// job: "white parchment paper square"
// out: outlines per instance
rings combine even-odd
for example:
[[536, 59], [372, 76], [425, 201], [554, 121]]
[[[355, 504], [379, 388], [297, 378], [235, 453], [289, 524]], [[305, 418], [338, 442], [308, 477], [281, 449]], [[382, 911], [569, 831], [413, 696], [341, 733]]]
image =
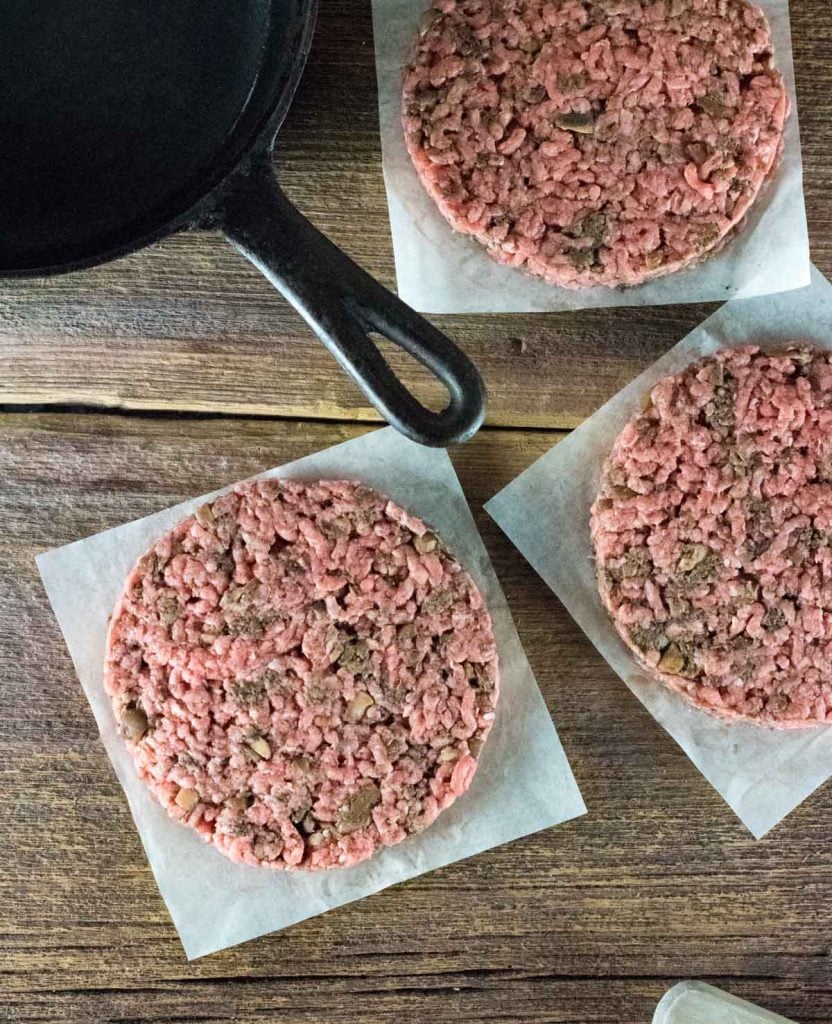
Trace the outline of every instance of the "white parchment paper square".
[[494, 263], [479, 243], [452, 230], [422, 187], [406, 150], [401, 122], [402, 73], [428, 8], [428, 0], [372, 0], [383, 164], [400, 298], [418, 310], [429, 313], [536, 312], [611, 306], [634, 306], [713, 301], [787, 291], [809, 284], [809, 245], [803, 192], [801, 152], [794, 79], [788, 0], [756, 0], [771, 19], [776, 64], [784, 77], [792, 102], [792, 112], [785, 130], [783, 158], [775, 174], [751, 210], [745, 228], [723, 251], [696, 267], [628, 290], [597, 288], [579, 291], [557, 288], [520, 271]]
[[795, 1024], [787, 1019], [709, 985], [698, 981], [687, 981], [678, 984], [668, 991], [657, 1006], [652, 1024]]
[[494, 727], [485, 746], [472, 787], [425, 832], [354, 868], [320, 873], [284, 872], [235, 865], [166, 815], [139, 780], [129, 753], [119, 735], [102, 682], [108, 619], [131, 566], [157, 537], [219, 491], [191, 499], [177, 506], [39, 556], [38, 567], [109, 756], [124, 789], [152, 869], [189, 958], [195, 958], [303, 920], [431, 870], [585, 813], [584, 804], [518, 637], [504, 597], [447, 453], [422, 447], [385, 428], [263, 474], [276, 477], [356, 479], [394, 498], [436, 529], [479, 584], [492, 615], [501, 665], [501, 694]]
[[683, 697], [648, 679], [616, 632], [598, 596], [589, 526], [589, 510], [598, 490], [602, 465], [617, 435], [640, 408], [646, 393], [663, 377], [720, 348], [752, 343], [776, 348], [791, 340], [804, 340], [832, 350], [832, 285], [813, 267], [811, 287], [793, 292], [728, 303], [489, 501], [485, 508], [556, 594], [604, 658], [678, 744], [758, 839], [832, 775], [832, 727], [779, 731], [740, 722], [727, 723], [689, 705]]

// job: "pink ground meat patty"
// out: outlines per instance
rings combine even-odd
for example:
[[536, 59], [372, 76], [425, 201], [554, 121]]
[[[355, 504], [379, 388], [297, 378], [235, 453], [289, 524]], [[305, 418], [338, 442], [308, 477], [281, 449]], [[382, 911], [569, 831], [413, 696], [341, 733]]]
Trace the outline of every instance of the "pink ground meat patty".
[[570, 288], [634, 285], [677, 270], [715, 250], [745, 215], [777, 161], [789, 103], [781, 76], [772, 67], [772, 39], [763, 11], [741, 0], [433, 0], [433, 13], [416, 46], [404, 78], [403, 118], [406, 144], [423, 184], [451, 225], [483, 243], [494, 260], [538, 274], [552, 284]]
[[832, 720], [832, 357], [801, 347], [770, 354], [748, 347], [724, 351], [660, 382], [652, 391], [650, 405], [622, 431], [604, 468], [600, 493], [592, 509], [591, 524], [601, 596], [620, 634], [652, 676], [714, 713], [779, 727], [811, 726]]
[[266, 867], [321, 869], [353, 865], [423, 829], [469, 787], [494, 716], [498, 692], [497, 652], [488, 613], [475, 583], [423, 523], [372, 490], [349, 482], [296, 483], [271, 480], [241, 485], [176, 526], [144, 554], [129, 577], [111, 622], [105, 681], [120, 728], [143, 780], [172, 817], [191, 827], [233, 860]]

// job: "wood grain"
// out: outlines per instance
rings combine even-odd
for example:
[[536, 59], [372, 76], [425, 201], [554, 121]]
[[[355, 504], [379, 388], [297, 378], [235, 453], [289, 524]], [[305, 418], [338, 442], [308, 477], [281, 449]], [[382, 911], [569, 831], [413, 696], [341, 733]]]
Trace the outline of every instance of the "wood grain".
[[[152, 410], [188, 409], [215, 412], [362, 421], [376, 418], [366, 402], [314, 339], [300, 319], [262, 277], [216, 235], [191, 233], [172, 238], [114, 264], [64, 278], [0, 283], [0, 404], [65, 404]], [[393, 265], [379, 150], [371, 19], [368, 0], [323, 0], [313, 55], [279, 143], [278, 172], [288, 192], [317, 225], [383, 282], [393, 285]], [[435, 318], [479, 364], [490, 389], [490, 423], [531, 427], [572, 427], [697, 324], [713, 305], [508, 316], [451, 316]], [[792, 5], [808, 209], [815, 262], [832, 273], [832, 75], [832, 9], [826, 0], [798, 0]], [[406, 359], [395, 354], [390, 362], [404, 370]], [[419, 394], [433, 394], [420, 383]]]
[[216, 1022], [513, 1022], [572, 1024], [648, 1024], [657, 998], [679, 977], [703, 977], [807, 1024], [832, 1020], [829, 907], [832, 902], [832, 854], [828, 840], [832, 790], [818, 792], [763, 841], [755, 843], [681, 753], [606, 667], [557, 601], [481, 510], [482, 503], [558, 438], [550, 432], [485, 431], [453, 457], [591, 813], [586, 817], [431, 874], [285, 931], [188, 965], [155, 885], [35, 570], [35, 554], [353, 436], [363, 428], [341, 424], [56, 414], [0, 415], [0, 680], [0, 828], [3, 869], [0, 873], [0, 1020], [23, 1022], [141, 1021]]
[[[606, 667], [550, 592], [482, 512], [480, 504], [558, 439], [551, 430], [487, 430], [453, 456], [588, 806], [589, 816], [418, 879], [275, 935], [188, 965], [168, 918], [36, 573], [35, 554], [356, 435], [375, 416], [285, 302], [217, 234], [183, 234], [109, 266], [63, 278], [0, 284], [0, 404], [93, 407], [98, 415], [47, 412], [0, 416], [0, 910], [0, 1021], [29, 1022], [391, 1022], [646, 1024], [661, 993], [679, 977], [701, 977], [805, 1024], [832, 1022], [830, 787], [814, 795], [761, 843], [755, 843], [683, 755]], [[278, 172], [289, 195], [332, 239], [389, 286], [394, 275], [380, 158], [368, 0], [324, 0], [312, 59], [280, 141]], [[698, 306], [526, 316], [436, 317], [482, 367], [491, 392], [490, 423], [523, 428], [570, 427], [582, 419], [715, 308]], [[823, 0], [794, 0], [792, 13], [809, 217], [815, 262], [832, 273], [832, 8]], [[200, 419], [166, 415], [183, 411], [210, 414]], [[142, 416], [113, 415], [118, 409], [145, 410]]]

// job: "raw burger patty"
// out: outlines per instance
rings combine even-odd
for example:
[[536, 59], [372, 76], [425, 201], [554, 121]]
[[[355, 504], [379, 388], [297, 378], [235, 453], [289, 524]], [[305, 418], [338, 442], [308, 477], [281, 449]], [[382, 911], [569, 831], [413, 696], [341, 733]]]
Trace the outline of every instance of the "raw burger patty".
[[743, 0], [433, 0], [434, 11], [405, 72], [403, 114], [406, 144], [425, 187], [454, 229], [477, 237], [496, 261], [525, 269], [562, 288], [631, 285], [678, 270], [712, 252], [745, 215], [777, 161], [789, 103], [780, 74], [772, 69], [772, 42], [768, 22], [760, 9]]
[[474, 582], [423, 523], [372, 490], [347, 482], [296, 483], [271, 480], [241, 485], [174, 527], [142, 557], [128, 579], [111, 621], [105, 681], [120, 727], [143, 780], [170, 815], [193, 828], [233, 860], [270, 867], [322, 869], [355, 864], [427, 827], [469, 786], [494, 715], [498, 689], [497, 653], [489, 615]]
[[591, 523], [601, 596], [621, 635], [651, 675], [711, 712], [780, 727], [812, 726], [832, 718], [832, 356], [799, 347], [779, 355], [748, 347], [724, 351], [660, 382], [651, 393], [651, 405], [622, 431], [604, 468], [600, 494], [592, 508]]

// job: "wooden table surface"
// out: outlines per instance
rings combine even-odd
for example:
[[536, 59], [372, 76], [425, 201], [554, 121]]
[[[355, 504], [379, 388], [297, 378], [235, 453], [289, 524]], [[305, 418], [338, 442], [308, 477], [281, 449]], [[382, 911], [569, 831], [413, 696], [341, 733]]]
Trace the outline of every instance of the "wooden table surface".
[[[658, 997], [678, 978], [700, 977], [806, 1024], [832, 1021], [832, 786], [820, 790], [762, 842], [755, 842], [683, 755], [612, 674], [553, 596], [480, 509], [482, 503], [713, 309], [705, 306], [542, 315], [436, 317], [481, 366], [491, 395], [489, 425], [453, 457], [514, 612], [519, 630], [589, 808], [589, 816], [434, 873], [283, 932], [189, 964], [167, 916], [35, 570], [35, 554], [356, 435], [376, 418], [283, 300], [216, 235], [186, 233], [106, 267], [53, 280], [0, 283], [0, 774], [0, 1020], [204, 1022], [557, 1022], [561, 1024], [648, 1024]], [[393, 267], [380, 163], [368, 0], [324, 0], [311, 63], [280, 141], [279, 172], [286, 189], [310, 218], [380, 279], [393, 284]], [[793, 0], [793, 23], [813, 259], [832, 273], [832, 13], [827, 0]]]

